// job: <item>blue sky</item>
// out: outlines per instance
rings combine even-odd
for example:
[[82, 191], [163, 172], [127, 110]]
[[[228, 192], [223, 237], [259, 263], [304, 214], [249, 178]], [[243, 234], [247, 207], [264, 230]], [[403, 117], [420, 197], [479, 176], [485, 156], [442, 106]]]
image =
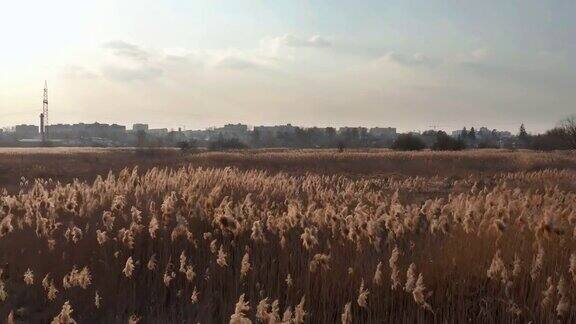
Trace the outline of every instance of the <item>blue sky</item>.
[[575, 1], [459, 1], [455, 0], [381, 1], [182, 1], [133, 1], [25, 1], [6, 3], [0, 13], [0, 39], [4, 40], [0, 52], [0, 126], [35, 122], [41, 108], [41, 91], [45, 78], [50, 84], [51, 122], [99, 121], [124, 123], [147, 122], [155, 126], [200, 128], [232, 122], [243, 122], [251, 125], [289, 123], [307, 126], [340, 126], [344, 125], [395, 126], [402, 130], [424, 129], [431, 125], [439, 125], [446, 129], [484, 125], [501, 129], [516, 129], [522, 121], [534, 132], [551, 127], [560, 119], [575, 112], [576, 60], [576, 22], [571, 16], [576, 10]]

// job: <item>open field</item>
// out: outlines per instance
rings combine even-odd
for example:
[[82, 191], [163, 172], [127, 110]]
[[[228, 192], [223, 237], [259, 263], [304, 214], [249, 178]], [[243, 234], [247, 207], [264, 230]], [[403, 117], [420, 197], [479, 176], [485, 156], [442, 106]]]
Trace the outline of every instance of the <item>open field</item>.
[[560, 152], [548, 153], [527, 151], [488, 150], [453, 152], [397, 152], [386, 150], [350, 150], [340, 153], [333, 150], [285, 150], [281, 149], [247, 150], [232, 152], [203, 152], [191, 154], [183, 154], [175, 149], [149, 149], [151, 150], [96, 148], [54, 148], [20, 149], [0, 148], [0, 187], [16, 190], [21, 177], [32, 178], [43, 178], [69, 182], [75, 178], [92, 182], [97, 175], [106, 176], [109, 171], [118, 172], [125, 168], [138, 166], [141, 171], [147, 170], [153, 167], [166, 167], [177, 168], [190, 164], [196, 167], [212, 168], [233, 167], [243, 170], [256, 169], [274, 173], [281, 172], [292, 174], [301, 174], [307, 172], [319, 174], [336, 174], [352, 176], [421, 176], [462, 177], [489, 175], [505, 172], [536, 171], [552, 168], [576, 170], [576, 152]]
[[183, 154], [173, 149], [160, 151], [55, 149], [32, 150], [0, 150], [0, 202], [0, 318], [16, 322], [91, 323], [154, 323], [248, 323], [519, 322], [576, 322], [576, 152], [482, 151], [400, 153], [387, 151], [269, 150]]

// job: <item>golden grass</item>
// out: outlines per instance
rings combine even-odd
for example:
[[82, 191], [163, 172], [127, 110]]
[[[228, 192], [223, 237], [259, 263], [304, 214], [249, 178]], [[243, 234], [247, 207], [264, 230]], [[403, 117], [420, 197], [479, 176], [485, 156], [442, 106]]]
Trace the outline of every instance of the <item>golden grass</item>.
[[[576, 281], [576, 177], [574, 154], [493, 151], [398, 153], [385, 151], [336, 153], [329, 151], [259, 151], [251, 153], [202, 153], [169, 162], [166, 156], [153, 161], [168, 168], [155, 168], [150, 160], [145, 168], [128, 168], [97, 177], [99, 166], [91, 170], [93, 179], [75, 180], [20, 179], [16, 189], [0, 195], [0, 318], [26, 322], [81, 323], [93, 322], [290, 323], [455, 322], [573, 322]], [[118, 167], [134, 152], [108, 152], [103, 154]], [[71, 159], [91, 153], [73, 152]], [[206, 168], [210, 163], [220, 168]]]

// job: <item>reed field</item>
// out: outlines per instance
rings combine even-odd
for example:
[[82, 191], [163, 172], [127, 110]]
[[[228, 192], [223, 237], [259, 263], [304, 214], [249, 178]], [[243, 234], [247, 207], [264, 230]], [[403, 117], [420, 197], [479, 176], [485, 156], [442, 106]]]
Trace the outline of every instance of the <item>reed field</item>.
[[489, 150], [405, 153], [388, 151], [270, 150], [183, 153], [173, 150], [142, 152], [131, 150], [48, 150], [0, 150], [0, 242], [0, 321], [10, 323], [461, 323], [567, 323], [576, 322], [576, 153]]

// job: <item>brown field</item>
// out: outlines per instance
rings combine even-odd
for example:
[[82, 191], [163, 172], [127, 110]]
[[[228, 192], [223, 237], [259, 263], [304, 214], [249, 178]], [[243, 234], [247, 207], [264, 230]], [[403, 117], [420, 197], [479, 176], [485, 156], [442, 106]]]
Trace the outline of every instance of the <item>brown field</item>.
[[263, 150], [228, 152], [200, 152], [183, 154], [176, 150], [84, 149], [1, 149], [0, 154], [0, 189], [0, 225], [0, 320], [20, 323], [229, 323], [350, 323], [575, 322], [576, 314], [576, 152], [480, 151], [403, 153], [382, 150], [337, 152], [328, 150]]

